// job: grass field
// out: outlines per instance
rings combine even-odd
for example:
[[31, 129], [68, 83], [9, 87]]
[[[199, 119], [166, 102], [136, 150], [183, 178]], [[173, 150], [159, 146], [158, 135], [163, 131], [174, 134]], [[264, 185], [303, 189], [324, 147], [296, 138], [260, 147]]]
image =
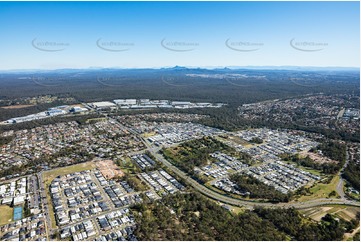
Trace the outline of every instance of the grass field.
[[146, 138], [148, 138], [152, 136], [156, 135], [156, 132], [151, 132], [147, 133], [143, 133], [143, 137]]
[[228, 140], [235, 142], [237, 144], [238, 144], [248, 147], [252, 146], [253, 144], [250, 143], [245, 140], [244, 140], [237, 136], [230, 135], [227, 139], [221, 137], [217, 137], [218, 140], [222, 142], [224, 142]]
[[47, 171], [42, 174], [43, 178], [43, 182], [45, 183], [46, 194], [48, 202], [50, 219], [51, 219], [52, 228], [56, 228], [56, 223], [52, 205], [51, 200], [50, 192], [49, 191], [49, 187], [52, 181], [58, 176], [64, 175], [68, 174], [92, 169], [96, 167], [94, 163], [95, 162], [85, 162], [87, 163], [83, 163], [65, 167]]
[[8, 223], [12, 221], [13, 219], [13, 208], [12, 208], [7, 205], [0, 205], [0, 225], [3, 225]]
[[336, 187], [340, 179], [338, 175], [337, 175], [332, 178], [331, 182], [327, 184], [319, 183], [314, 186], [310, 188], [310, 190], [312, 194], [310, 195], [302, 196], [296, 200], [302, 202], [315, 199], [322, 198], [328, 198], [328, 196], [331, 192], [336, 190]]
[[87, 125], [89, 123], [94, 123], [102, 121], [105, 121], [107, 119], [105, 118], [94, 118], [86, 120]]
[[83, 163], [65, 167], [60, 168], [52, 170], [47, 171], [43, 173], [43, 180], [47, 186], [50, 185], [51, 181], [58, 176], [64, 175], [76, 172], [85, 171], [83, 170], [88, 170], [92, 169], [96, 167], [94, 163], [95, 162], [85, 162], [87, 163]]
[[[306, 167], [300, 165], [296, 165], [296, 167], [300, 169], [311, 173], [312, 174], [322, 177], [322, 173], [323, 174], [321, 171], [314, 169]], [[293, 164], [293, 165], [297, 163], [291, 162], [286, 162], [289, 164]]]
[[239, 214], [240, 214], [244, 213], [247, 209], [239, 207], [233, 206], [229, 206], [232, 208], [232, 212], [238, 215]]

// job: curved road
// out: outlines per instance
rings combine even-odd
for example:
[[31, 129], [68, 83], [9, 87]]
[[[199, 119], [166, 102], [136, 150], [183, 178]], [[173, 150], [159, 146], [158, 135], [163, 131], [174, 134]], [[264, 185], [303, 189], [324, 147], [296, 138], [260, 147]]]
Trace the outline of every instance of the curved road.
[[158, 153], [159, 149], [155, 149], [151, 147], [147, 141], [145, 142], [149, 148], [149, 150], [152, 154], [156, 158], [169, 168], [180, 177], [184, 179], [194, 188], [206, 196], [221, 202], [226, 203], [231, 205], [240, 206], [246, 207], [251, 209], [257, 206], [261, 206], [271, 208], [277, 208], [281, 207], [286, 208], [290, 207], [301, 208], [307, 208], [325, 205], [330, 205], [334, 204], [341, 205], [355, 206], [359, 207], [359, 203], [354, 201], [350, 201], [343, 199], [320, 199], [303, 202], [278, 203], [256, 202], [242, 200], [229, 197], [218, 193], [200, 184], [196, 181], [188, 176], [187, 174], [176, 167], [168, 161], [160, 154]]
[[[242, 200], [229, 197], [218, 193], [198, 183], [198, 182], [191, 178], [184, 172], [179, 169], [164, 158], [159, 152], [160, 148], [158, 147], [154, 147], [146, 140], [142, 137], [140, 137], [143, 142], [147, 147], [151, 154], [170, 169], [176, 174], [183, 179], [195, 189], [206, 196], [218, 201], [221, 202], [232, 205], [249, 208], [251, 209], [257, 206], [260, 206], [270, 208], [279, 208], [281, 207], [286, 208], [290, 207], [301, 208], [307, 208], [320, 206], [327, 205], [340, 205], [355, 206], [359, 207], [361, 205], [355, 201], [351, 201], [344, 199], [320, 199], [303, 202], [276, 203], [263, 202], [255, 202]], [[139, 137], [137, 133], [131, 130], [129, 131], [131, 132]], [[123, 125], [118, 122], [122, 127]], [[116, 123], [117, 121], [113, 119]]]

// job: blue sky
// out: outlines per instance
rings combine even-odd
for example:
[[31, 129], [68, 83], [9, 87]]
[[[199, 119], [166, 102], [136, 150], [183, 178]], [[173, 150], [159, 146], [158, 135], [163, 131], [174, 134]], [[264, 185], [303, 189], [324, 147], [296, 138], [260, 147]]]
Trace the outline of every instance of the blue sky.
[[0, 69], [43, 69], [105, 67], [136, 67], [195, 66], [203, 67], [222, 66], [328, 66], [358, 67], [360, 63], [360, 49], [359, 2], [154, 2], [0, 2]]

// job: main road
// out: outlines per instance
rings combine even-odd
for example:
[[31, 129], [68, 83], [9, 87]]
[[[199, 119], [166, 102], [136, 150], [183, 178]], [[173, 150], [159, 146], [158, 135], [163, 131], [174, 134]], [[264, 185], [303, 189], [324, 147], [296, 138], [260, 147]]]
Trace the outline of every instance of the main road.
[[256, 202], [248, 201], [237, 199], [220, 194], [200, 184], [196, 181], [188, 176], [187, 174], [176, 167], [168, 161], [160, 154], [158, 149], [150, 148], [149, 150], [155, 158], [162, 162], [165, 165], [180, 177], [186, 180], [188, 184], [206, 196], [218, 201], [232, 205], [246, 207], [251, 209], [257, 206], [269, 207], [270, 208], [282, 207], [287, 208], [287, 207], [304, 208], [308, 208], [317, 206], [337, 204], [353, 206], [359, 207], [359, 203], [354, 201], [350, 201], [343, 199], [320, 199], [303, 202], [278, 203]]
[[271, 208], [286, 208], [293, 207], [301, 209], [302, 208], [308, 208], [327, 205], [341, 205], [354, 206], [358, 207], [361, 205], [355, 201], [351, 201], [344, 199], [318, 199], [302, 202], [277, 203], [261, 202], [256, 202], [243, 200], [230, 197], [220, 194], [202, 185], [193, 179], [187, 174], [179, 169], [164, 158], [162, 154], [159, 153], [160, 148], [152, 146], [150, 143], [134, 131], [125, 127], [116, 120], [111, 118], [111, 119], [119, 124], [141, 139], [147, 147], [149, 151], [157, 160], [161, 162], [170, 169], [176, 174], [187, 182], [188, 184], [201, 193], [210, 198], [220, 202], [241, 207], [245, 207], [251, 209], [258, 206], [266, 207]]

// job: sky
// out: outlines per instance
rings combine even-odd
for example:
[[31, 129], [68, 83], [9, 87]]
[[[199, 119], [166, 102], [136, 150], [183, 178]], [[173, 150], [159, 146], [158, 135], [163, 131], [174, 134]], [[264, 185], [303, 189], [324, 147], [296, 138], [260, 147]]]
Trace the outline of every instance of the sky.
[[150, 68], [178, 66], [209, 67], [242, 66], [306, 66], [329, 67], [360, 67], [360, 9], [359, 2], [0, 2], [0, 70], [23, 69], [49, 69], [103, 67], [134, 68]]

